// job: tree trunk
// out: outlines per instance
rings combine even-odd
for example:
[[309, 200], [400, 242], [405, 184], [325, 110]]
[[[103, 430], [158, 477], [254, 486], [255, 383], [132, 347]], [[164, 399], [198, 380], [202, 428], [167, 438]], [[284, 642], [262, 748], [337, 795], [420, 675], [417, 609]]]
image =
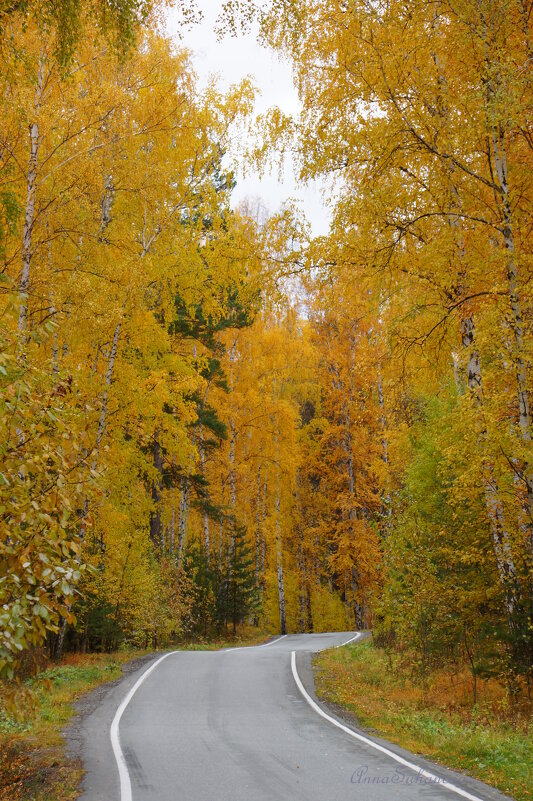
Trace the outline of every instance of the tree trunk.
[[[518, 273], [512, 225], [512, 217], [507, 176], [507, 163], [503, 140], [493, 131], [492, 136], [494, 164], [501, 190], [501, 208], [503, 220], [503, 237], [506, 255], [509, 301], [512, 328], [514, 336], [514, 348], [513, 359], [516, 374], [519, 428], [522, 440], [528, 447], [531, 442], [531, 418], [528, 385], [527, 365], [524, 355], [525, 349], [523, 320], [519, 295]], [[525, 484], [530, 534], [529, 532], [530, 543], [533, 543], [531, 528], [533, 524], [533, 470], [529, 460], [525, 459], [523, 470], [523, 479]]]
[[161, 542], [162, 536], [161, 506], [163, 479], [162, 480], [163, 469], [163, 457], [159, 440], [159, 432], [156, 430], [154, 434], [153, 449], [153, 466], [157, 472], [156, 476], [152, 481], [151, 492], [151, 496], [153, 507], [150, 516], [150, 537], [154, 546], [162, 548], [163, 543]]
[[[278, 595], [280, 622], [280, 631], [281, 635], [287, 634], [286, 619], [286, 609], [284, 583], [283, 568], [283, 559], [282, 534], [280, 512], [280, 488], [279, 467], [278, 465], [277, 473], [275, 507], [276, 521], [276, 561], [277, 573]], [[278, 435], [276, 435], [276, 447], [278, 444]]]
[[[19, 284], [20, 301], [18, 323], [18, 328], [21, 346], [25, 344], [26, 338], [28, 307], [28, 292], [29, 288], [35, 213], [38, 151], [42, 140], [38, 122], [33, 121], [29, 126], [30, 149], [26, 187], [26, 196], [25, 213], [22, 240], [22, 265]], [[33, 112], [37, 116], [40, 110], [42, 101], [44, 81], [44, 59], [40, 58]]]
[[183, 477], [181, 480], [181, 493], [178, 523], [178, 566], [182, 565], [181, 564], [186, 543], [189, 509], [189, 499], [190, 485], [189, 478]]
[[[506, 139], [507, 116], [502, 117], [502, 111], [499, 107], [501, 94], [503, 89], [500, 67], [499, 54], [491, 51], [492, 44], [489, 40], [489, 29], [485, 26], [485, 55], [487, 72], [486, 87], [486, 100], [487, 120], [491, 121], [487, 132], [499, 191], [495, 193], [500, 201], [500, 213], [502, 224], [502, 236], [505, 249], [511, 326], [514, 334], [514, 348], [513, 359], [517, 384], [518, 420], [522, 441], [526, 446], [525, 450], [529, 453], [531, 440], [531, 418], [528, 385], [528, 369], [525, 353], [524, 330], [519, 291], [518, 271], [513, 230], [513, 223], [508, 174]], [[523, 458], [521, 476], [524, 482], [526, 494], [525, 506], [528, 519], [527, 527], [528, 531], [529, 557], [533, 559], [533, 467], [528, 457]]]
[[[121, 321], [119, 321], [115, 329], [106, 371], [104, 392], [102, 398], [102, 403], [95, 445], [92, 453], [91, 474], [94, 474], [97, 468], [99, 451], [106, 427], [109, 390], [112, 382], [119, 338], [121, 329]], [[80, 525], [79, 536], [82, 541], [85, 535], [86, 523], [89, 510], [89, 498], [88, 495], [85, 499]]]
[[[105, 383], [95, 445], [92, 455], [91, 474], [94, 474], [97, 468], [100, 445], [105, 432], [107, 417], [108, 396], [113, 377], [115, 363], [122, 323], [122, 315], [115, 327], [105, 376]], [[102, 214], [99, 233], [99, 239], [101, 240], [105, 231], [111, 220], [110, 212], [113, 200], [112, 194], [113, 190], [111, 180], [106, 178], [102, 200]], [[85, 535], [86, 522], [89, 510], [89, 498], [87, 495], [83, 507], [79, 535], [82, 541]], [[96, 374], [101, 347], [97, 343], [97, 350], [93, 370]]]
[[229, 476], [230, 494], [230, 501], [233, 518], [231, 541], [231, 547], [233, 550], [234, 543], [234, 539], [236, 508], [236, 486], [235, 457], [236, 434], [233, 416], [230, 421], [230, 435], [229, 452], [230, 472]]
[[363, 623], [361, 606], [357, 598], [359, 587], [357, 567], [353, 564], [351, 573], [352, 573], [351, 579], [352, 589], [352, 599], [355, 629], [359, 630], [363, 628]]
[[[497, 481], [491, 461], [482, 454], [482, 479], [488, 519], [499, 578], [503, 590], [507, 615], [510, 626], [518, 595], [515, 567], [511, 552], [509, 535], [506, 526], [503, 506]], [[475, 345], [475, 325], [473, 313], [468, 305], [463, 305], [460, 327], [462, 349], [467, 353], [466, 373], [468, 390], [472, 394], [481, 418], [480, 444], [483, 450], [486, 446], [488, 434], [485, 419], [482, 376], [479, 353]], [[458, 298], [465, 295], [466, 268], [465, 263], [465, 246], [460, 226], [460, 217], [461, 203], [458, 191], [452, 179], [453, 167], [450, 176], [451, 187], [450, 226], [458, 232], [456, 245], [460, 268], [458, 284], [456, 291]], [[457, 388], [460, 394], [461, 388], [459, 380]]]
[[172, 557], [174, 553], [175, 543], [175, 505], [174, 498], [173, 496], [171, 516], [171, 520], [169, 528], [169, 553]]
[[[516, 580], [516, 572], [511, 550], [509, 535], [505, 523], [504, 512], [497, 481], [492, 465], [487, 458], [483, 456], [482, 468], [485, 499], [490, 526], [493, 545], [500, 581], [504, 592], [506, 608], [509, 619], [512, 618], [518, 595], [518, 590]], [[482, 379], [479, 355], [474, 343], [475, 335], [474, 317], [470, 312], [461, 321], [461, 334], [463, 348], [468, 351], [467, 374], [468, 389], [472, 393], [481, 416], [482, 424], [480, 435], [480, 444], [485, 445], [487, 438], [487, 431], [484, 419], [484, 408]]]
[[98, 237], [100, 241], [106, 241], [104, 235], [112, 220], [111, 211], [114, 200], [115, 192], [112, 175], [108, 175], [105, 180], [104, 185], [104, 190], [101, 205], [101, 222]]
[[266, 538], [265, 536], [267, 512], [267, 496], [268, 488], [266, 475], [265, 477], [263, 487], [262, 519], [262, 535], [261, 548], [260, 569], [260, 573], [262, 577], [264, 576], [266, 557]]
[[256, 505], [256, 543], [255, 566], [256, 585], [259, 586], [261, 555], [261, 517], [260, 513], [261, 499], [261, 465], [259, 465], [257, 472], [257, 482]]
[[60, 627], [56, 638], [54, 650], [54, 659], [56, 662], [60, 660], [63, 652], [65, 639], [68, 625], [65, 618], [61, 618]]
[[224, 514], [220, 513], [219, 522], [219, 532], [218, 555], [218, 573], [221, 577], [223, 568], [223, 515]]
[[[387, 437], [387, 426], [385, 412], [385, 407], [382, 377], [382, 369], [381, 362], [378, 366], [378, 376], [377, 380], [378, 400], [380, 411], [380, 421], [382, 437], [381, 443], [382, 445], [382, 458], [384, 463], [388, 468], [389, 462], [389, 457]], [[387, 488], [384, 493], [382, 501], [382, 514], [386, 521], [384, 528], [386, 534], [386, 529], [391, 527], [392, 521], [392, 507], [389, 478], [387, 471]]]
[[299, 590], [299, 632], [308, 632], [311, 630], [310, 621], [310, 598], [306, 558], [302, 548], [300, 546], [298, 560]]
[[[207, 562], [209, 563], [210, 557], [210, 542], [209, 519], [207, 511], [204, 506], [203, 515], [203, 537], [205, 554]], [[204, 439], [202, 426], [200, 424], [199, 431], [199, 451], [202, 475], [202, 476], [205, 481], [205, 460]]]
[[[230, 500], [233, 519], [231, 525], [231, 536], [230, 547], [232, 555], [235, 545], [236, 504], [236, 473], [235, 469], [236, 449], [236, 430], [235, 426], [234, 413], [232, 408], [230, 419], [230, 429], [229, 452], [230, 472], [229, 476], [230, 492]], [[234, 366], [236, 355], [236, 337], [234, 333], [232, 345], [229, 356], [230, 372], [230, 397], [233, 396], [235, 380], [234, 379]]]

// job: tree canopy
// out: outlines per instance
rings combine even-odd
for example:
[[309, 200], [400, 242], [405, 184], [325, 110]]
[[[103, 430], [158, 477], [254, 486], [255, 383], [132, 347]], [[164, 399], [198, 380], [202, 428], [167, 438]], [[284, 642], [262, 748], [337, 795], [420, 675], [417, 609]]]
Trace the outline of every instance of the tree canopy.
[[249, 161], [262, 167], [290, 152], [302, 181], [317, 177], [331, 183], [332, 224], [327, 236], [312, 238], [303, 214], [289, 203], [277, 215], [258, 214], [251, 203], [233, 208], [234, 176], [225, 157], [236, 125], [251, 120], [255, 90], [247, 80], [222, 94], [212, 85], [200, 92], [188, 54], [165, 37], [157, 23], [164, 6], [147, 2], [4, 2], [0, 7], [3, 94], [0, 128], [0, 670], [10, 676], [28, 648], [113, 648], [123, 641], [141, 645], [214, 634], [249, 621], [280, 632], [372, 627], [381, 640], [409, 653], [422, 675], [435, 666], [464, 660], [475, 677], [495, 676], [516, 694], [532, 680], [533, 465], [531, 408], [533, 341], [531, 16], [521, 0], [441, 3], [293, 0], [225, 5], [224, 26], [234, 33], [255, 18], [262, 43], [291, 60], [302, 109], [293, 119], [274, 108], [256, 123], [259, 142]]

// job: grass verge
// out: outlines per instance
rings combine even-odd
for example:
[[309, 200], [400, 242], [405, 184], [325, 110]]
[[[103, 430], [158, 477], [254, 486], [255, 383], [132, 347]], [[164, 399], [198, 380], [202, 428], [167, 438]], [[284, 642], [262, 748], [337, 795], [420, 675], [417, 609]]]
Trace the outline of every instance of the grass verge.
[[74, 712], [73, 703], [86, 693], [101, 684], [120, 678], [124, 664], [139, 656], [144, 652], [123, 651], [111, 654], [68, 655], [61, 662], [18, 684], [0, 684], [0, 801], [73, 801], [79, 794], [79, 785], [83, 772], [81, 764], [67, 756], [61, 732]]
[[[444, 690], [443, 675], [436, 675], [423, 686], [419, 685], [390, 661], [390, 656], [369, 641], [321, 653], [314, 660], [316, 689], [319, 697], [354, 714], [362, 727], [413, 752], [470, 775], [495, 787], [519, 801], [531, 801], [533, 785], [533, 741], [530, 722], [526, 717], [496, 715], [493, 698], [469, 707], [452, 701], [453, 692]], [[454, 676], [455, 698], [462, 682], [460, 676]]]

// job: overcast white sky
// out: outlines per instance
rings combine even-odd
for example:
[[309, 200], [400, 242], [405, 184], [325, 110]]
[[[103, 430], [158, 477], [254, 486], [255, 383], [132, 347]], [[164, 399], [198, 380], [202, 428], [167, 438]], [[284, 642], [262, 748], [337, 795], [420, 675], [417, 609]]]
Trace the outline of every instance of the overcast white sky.
[[[299, 103], [297, 93], [294, 87], [290, 65], [280, 60], [269, 51], [258, 44], [254, 34], [218, 41], [214, 31], [215, 23], [222, 6], [222, 0], [199, 0], [204, 16], [202, 23], [183, 33], [182, 44], [193, 52], [195, 66], [201, 86], [205, 86], [212, 74], [217, 75], [220, 88], [224, 89], [248, 76], [260, 91], [255, 110], [257, 114], [265, 112], [269, 107], [278, 106], [286, 113], [298, 113]], [[276, 212], [287, 198], [298, 198], [315, 235], [327, 233], [329, 221], [328, 212], [323, 203], [319, 186], [298, 187], [288, 167], [280, 183], [277, 172], [260, 178], [257, 174], [236, 175], [238, 183], [234, 193], [235, 206], [245, 197], [261, 197], [270, 212]], [[179, 29], [180, 21], [177, 13], [169, 10], [167, 25], [168, 32], [173, 36]]]

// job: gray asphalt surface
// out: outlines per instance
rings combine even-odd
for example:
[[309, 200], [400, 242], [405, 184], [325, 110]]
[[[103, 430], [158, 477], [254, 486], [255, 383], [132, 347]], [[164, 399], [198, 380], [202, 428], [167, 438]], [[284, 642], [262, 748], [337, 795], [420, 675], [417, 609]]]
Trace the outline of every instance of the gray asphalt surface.
[[[346, 801], [354, 798], [363, 801], [448, 801], [462, 797], [435, 783], [426, 783], [412, 771], [332, 725], [309, 706], [295, 683], [290, 667], [291, 651], [297, 651], [296, 666], [307, 691], [314, 695], [309, 654], [345, 642], [354, 634], [348, 633], [291, 635], [267, 646], [214, 652], [200, 651], [177, 652], [163, 660], [134, 694], [120, 721], [120, 743], [126, 758], [132, 787], [133, 801]], [[110, 725], [119, 704], [147, 666], [143, 667], [110, 691], [100, 705], [83, 721], [81, 733], [84, 765], [87, 771], [82, 801], [121, 801], [118, 773], [109, 738]], [[396, 747], [385, 744], [397, 753], [482, 799], [497, 801], [506, 797], [474, 780], [433, 765]]]

